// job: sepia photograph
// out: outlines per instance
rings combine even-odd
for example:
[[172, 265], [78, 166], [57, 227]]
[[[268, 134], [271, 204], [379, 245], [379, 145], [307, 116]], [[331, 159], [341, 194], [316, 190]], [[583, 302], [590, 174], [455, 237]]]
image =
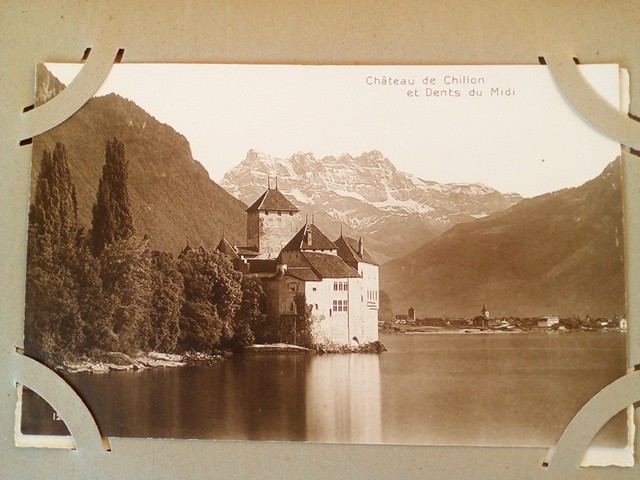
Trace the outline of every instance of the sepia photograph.
[[[103, 435], [118, 437], [470, 446], [553, 446], [581, 407], [604, 387], [627, 373], [622, 165], [620, 144], [593, 129], [563, 98], [544, 65], [476, 66], [329, 66], [169, 64], [116, 64], [97, 94], [65, 122], [33, 139], [25, 308], [24, 352], [62, 376], [84, 400]], [[63, 420], [41, 397], [24, 387], [21, 396], [20, 435], [69, 435]], [[626, 97], [618, 64], [580, 65], [581, 73], [607, 102], [623, 110]], [[48, 102], [74, 80], [82, 64], [37, 64], [35, 106]], [[593, 441], [599, 447], [626, 448], [631, 440], [626, 410], [610, 420]]]

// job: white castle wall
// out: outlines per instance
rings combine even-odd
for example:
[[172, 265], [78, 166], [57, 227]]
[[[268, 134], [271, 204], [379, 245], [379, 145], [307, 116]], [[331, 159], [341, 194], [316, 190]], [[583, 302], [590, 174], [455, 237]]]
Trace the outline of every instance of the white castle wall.
[[362, 312], [363, 320], [363, 342], [369, 342], [376, 341], [379, 339], [378, 332], [379, 291], [379, 266], [358, 262], [358, 270], [362, 277], [362, 303], [363, 308]]

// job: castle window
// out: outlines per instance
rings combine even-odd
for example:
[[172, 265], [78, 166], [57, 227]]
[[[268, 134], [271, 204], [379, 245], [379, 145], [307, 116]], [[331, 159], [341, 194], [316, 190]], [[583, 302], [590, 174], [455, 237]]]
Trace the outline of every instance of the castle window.
[[289, 213], [290, 216], [293, 216], [293, 212], [291, 210]]
[[295, 311], [295, 305], [292, 301], [290, 304], [290, 311], [293, 312]]
[[315, 309], [318, 310], [318, 304], [315, 304]]
[[279, 217], [280, 215], [281, 217], [281, 212], [280, 211], [277, 212]]
[[347, 300], [333, 300], [333, 311], [337, 311], [338, 312], [342, 311], [346, 312], [348, 309], [348, 304]]
[[340, 282], [337, 281], [333, 283], [334, 291], [348, 291], [348, 282], [344, 282], [340, 281]]
[[312, 287], [312, 291], [315, 291], [313, 292], [317, 291], [317, 288], [316, 287]]

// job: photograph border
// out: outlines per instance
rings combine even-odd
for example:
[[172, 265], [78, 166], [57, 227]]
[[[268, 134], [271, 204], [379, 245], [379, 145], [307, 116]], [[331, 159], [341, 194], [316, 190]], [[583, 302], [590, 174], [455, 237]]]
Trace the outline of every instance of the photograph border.
[[[10, 189], [3, 189], [1, 213], [3, 221], [2, 246], [13, 253], [1, 267], [9, 278], [8, 288], [2, 294], [2, 322], [7, 324], [6, 340], [2, 340], [2, 361], [9, 367], [3, 375], [3, 399], [2, 417], [3, 439], [2, 451], [14, 473], [33, 472], [34, 477], [50, 474], [50, 468], [73, 468], [77, 472], [113, 471], [129, 468], [132, 477], [141, 477], [149, 472], [150, 463], [143, 460], [145, 450], [149, 458], [162, 454], [169, 458], [152, 467], [154, 473], [168, 475], [166, 467], [170, 462], [174, 472], [196, 464], [206, 469], [213, 468], [210, 458], [231, 455], [222, 465], [215, 460], [216, 467], [235, 475], [276, 477], [282, 474], [282, 461], [288, 466], [287, 474], [294, 477], [305, 472], [318, 477], [326, 467], [347, 477], [402, 471], [405, 477], [418, 476], [426, 469], [441, 479], [456, 473], [462, 476], [471, 472], [483, 472], [496, 478], [509, 478], [526, 475], [534, 479], [558, 474], [562, 471], [570, 475], [577, 475], [575, 464], [563, 464], [557, 470], [547, 469], [532, 460], [544, 454], [543, 449], [489, 449], [479, 448], [381, 447], [357, 446], [340, 449], [335, 446], [274, 444], [248, 445], [242, 442], [197, 442], [112, 439], [112, 459], [105, 458], [103, 444], [91, 441], [90, 427], [82, 424], [82, 416], [72, 411], [73, 395], [56, 391], [56, 383], [39, 367], [33, 365], [19, 353], [21, 347], [24, 288], [24, 269], [26, 237], [26, 214], [28, 194], [30, 151], [27, 140], [64, 116], [64, 106], [88, 97], [80, 95], [100, 83], [101, 70], [117, 56], [120, 48], [124, 48], [127, 61], [175, 61], [179, 62], [229, 60], [226, 56], [235, 57], [235, 61], [249, 62], [261, 59], [272, 61], [280, 54], [280, 61], [292, 62], [303, 47], [292, 47], [290, 53], [284, 55], [287, 36], [296, 31], [294, 27], [285, 28], [273, 45], [256, 48], [255, 35], [245, 39], [240, 53], [236, 47], [225, 53], [202, 43], [195, 47], [189, 44], [193, 34], [184, 38], [169, 30], [154, 31], [162, 24], [162, 17], [176, 12], [174, 7], [166, 6], [150, 16], [147, 28], [139, 30], [136, 35], [121, 35], [117, 27], [108, 28], [92, 37], [88, 30], [78, 35], [76, 24], [90, 25], [103, 24], [115, 7], [115, 3], [106, 4], [95, 17], [91, 17], [88, 10], [76, 9], [76, 5], [47, 4], [35, 2], [35, 7], [45, 13], [38, 18], [31, 9], [21, 20], [34, 22], [26, 30], [20, 22], [13, 24], [12, 36], [30, 40], [39, 38], [38, 26], [43, 27], [48, 20], [56, 19], [52, 27], [65, 32], [56, 37], [56, 41], [45, 45], [27, 41], [32, 49], [14, 49], [6, 58], [10, 59], [10, 69], [3, 90], [12, 93], [9, 112], [2, 112], [2, 126], [6, 136], [2, 141], [4, 171], [16, 182]], [[60, 410], [70, 426], [79, 448], [74, 457], [36, 450], [11, 448], [14, 408], [4, 408], [16, 403], [15, 387], [6, 388], [19, 380], [36, 382], [42, 389], [43, 397], [53, 405], [65, 405]], [[593, 54], [593, 44], [620, 58], [623, 65], [633, 65], [632, 78], [640, 63], [637, 52], [630, 50], [631, 41], [623, 35], [607, 41], [605, 31], [597, 40], [594, 32], [585, 32], [581, 38], [577, 33], [573, 36], [551, 35], [555, 39], [539, 51], [530, 37], [506, 53], [498, 53], [503, 46], [494, 38], [485, 42], [491, 53], [477, 63], [532, 63], [541, 51], [548, 65], [568, 62], [567, 45], [573, 51], [584, 51], [586, 56], [579, 59], [585, 63], [596, 60]], [[21, 113], [22, 109], [30, 105], [29, 92], [33, 87], [33, 64], [50, 59], [54, 50], [66, 61], [78, 61], [78, 56], [84, 45], [93, 45], [86, 63], [94, 66], [74, 82], [73, 93], [45, 109], [36, 109]], [[628, 259], [627, 276], [630, 328], [629, 358], [631, 366], [640, 364], [639, 355], [638, 329], [634, 322], [639, 311], [639, 299], [631, 293], [638, 292], [638, 280], [632, 274], [640, 263], [638, 236], [630, 236], [629, 232], [640, 232], [638, 216], [630, 214], [638, 209], [640, 177], [636, 153], [625, 151], [627, 208], [625, 215]], [[378, 54], [374, 44], [359, 43], [350, 38], [348, 53], [343, 56], [342, 63], [357, 62], [363, 59], [372, 63], [390, 63], [395, 55], [395, 63], [433, 63], [438, 61], [438, 54], [403, 53], [404, 41], [397, 40], [390, 52]], [[611, 392], [593, 398], [599, 406], [616, 407], [619, 402], [637, 398], [633, 386], [637, 384], [638, 371], [624, 377], [616, 399]], [[610, 30], [632, 29], [625, 19], [634, 17], [626, 11], [631, 5], [616, 10], [609, 21]], [[265, 5], [241, 13], [237, 10], [225, 13], [204, 15], [208, 24], [217, 25], [221, 18], [228, 20], [235, 14], [247, 19]], [[441, 63], [460, 64], [468, 60], [465, 49], [454, 47], [442, 54]], [[315, 53], [318, 63], [341, 63], [336, 57], [320, 55], [320, 49], [309, 44], [303, 59], [312, 64]], [[637, 466], [630, 469], [603, 469], [595, 475], [599, 477], [633, 478], [639, 470]], [[232, 33], [203, 35], [205, 39], [241, 39], [246, 27], [236, 23]], [[340, 24], [340, 9], [334, 6], [328, 14], [331, 20], [322, 32], [322, 40], [330, 39], [331, 24]], [[506, 9], [499, 19], [501, 23], [513, 25], [517, 2]], [[251, 466], [251, 458], [270, 456], [265, 463], [268, 476]], [[413, 21], [401, 25], [412, 25], [410, 34], [418, 44], [422, 43], [421, 31]], [[282, 2], [276, 5], [276, 11], [294, 17], [296, 9]], [[480, 18], [470, 31], [478, 33], [491, 24], [491, 19]], [[639, 145], [636, 125], [628, 130], [631, 147]], [[190, 452], [202, 459], [193, 463], [187, 459], [176, 461], [181, 452]], [[631, 91], [632, 112], [638, 111], [638, 86]], [[454, 22], [459, 10], [454, 9], [449, 13], [439, 15], [440, 20]], [[174, 18], [174, 24], [190, 25], [194, 18], [187, 16]], [[548, 28], [572, 22], [571, 17], [565, 13], [557, 23]], [[373, 6], [364, 16], [369, 19], [377, 19], [379, 14]], [[583, 14], [595, 21], [600, 10], [593, 9]], [[581, 426], [594, 428], [599, 420], [593, 417]], [[426, 448], [419, 460], [415, 458], [415, 448]], [[164, 37], [173, 40], [162, 45], [152, 41]], [[550, 15], [554, 13], [550, 7], [539, 5], [539, 9]], [[121, 17], [116, 24], [121, 28], [128, 22]], [[67, 16], [67, 21], [57, 21], [61, 11]], [[406, 12], [398, 12], [391, 16], [397, 20]], [[325, 453], [331, 462], [319, 460]], [[426, 18], [426, 11], [422, 10], [418, 18]], [[53, 467], [42, 464], [53, 459]], [[335, 462], [344, 468], [328, 467]], [[575, 431], [575, 436], [568, 439], [583, 438]], [[18, 4], [12, 7], [19, 9], [27, 6]], [[204, 6], [193, 10], [203, 13]], [[584, 409], [579, 416], [588, 416]], [[573, 457], [564, 457], [569, 462]]]

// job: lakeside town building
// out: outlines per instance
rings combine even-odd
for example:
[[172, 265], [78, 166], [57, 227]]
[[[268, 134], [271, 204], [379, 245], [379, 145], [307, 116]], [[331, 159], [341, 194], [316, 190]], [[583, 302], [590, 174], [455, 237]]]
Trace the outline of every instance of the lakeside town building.
[[298, 209], [278, 189], [276, 184], [276, 188], [269, 187], [247, 210], [247, 246], [235, 246], [223, 237], [218, 245], [217, 249], [231, 258], [236, 268], [244, 273], [257, 275], [261, 280], [267, 299], [267, 314], [270, 319], [281, 318], [293, 320], [306, 313], [300, 310], [302, 298], [314, 321], [313, 334], [315, 342], [320, 344], [355, 345], [378, 341], [379, 279], [379, 266], [366, 250], [362, 238], [358, 240], [342, 235], [334, 241], [330, 240], [313, 221], [309, 224], [308, 217], [303, 224]]

